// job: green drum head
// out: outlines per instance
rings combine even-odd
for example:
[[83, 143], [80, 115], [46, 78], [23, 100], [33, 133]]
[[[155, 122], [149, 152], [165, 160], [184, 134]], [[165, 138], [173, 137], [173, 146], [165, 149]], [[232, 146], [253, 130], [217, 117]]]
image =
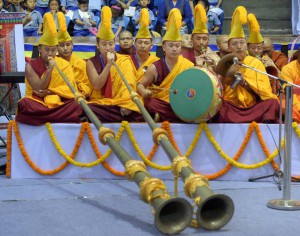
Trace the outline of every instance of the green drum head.
[[185, 121], [191, 122], [202, 116], [208, 110], [211, 105], [213, 99], [214, 89], [212, 82], [209, 76], [203, 71], [199, 69], [192, 68], [184, 71], [177, 75], [172, 84], [169, 92], [170, 104], [175, 114], [181, 119]]

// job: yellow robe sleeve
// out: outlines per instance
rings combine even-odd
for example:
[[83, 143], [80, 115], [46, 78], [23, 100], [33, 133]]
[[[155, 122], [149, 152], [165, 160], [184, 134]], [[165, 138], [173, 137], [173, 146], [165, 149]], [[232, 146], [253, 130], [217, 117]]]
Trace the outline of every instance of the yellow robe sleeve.
[[[298, 61], [296, 60], [295, 60], [283, 67], [281, 73], [281, 77], [285, 80], [289, 82], [294, 83], [298, 85], [300, 85], [300, 65]], [[300, 94], [294, 93], [293, 96], [293, 103], [294, 109], [295, 107], [297, 111], [300, 112]]]
[[[45, 96], [43, 99], [37, 99], [33, 97], [33, 90], [27, 80], [25, 80], [26, 86], [26, 92], [25, 97], [29, 98], [38, 102], [50, 108], [55, 106], [62, 105], [63, 103], [60, 98], [65, 98], [69, 99], [74, 98], [74, 96], [71, 90], [66, 83], [59, 73], [56, 68], [54, 68], [51, 74], [51, 76], [49, 84], [47, 89], [55, 94]], [[76, 82], [75, 82], [72, 69], [68, 62], [60, 58], [56, 57], [55, 56], [55, 60], [57, 65], [65, 75], [68, 79], [75, 89], [77, 89]]]
[[[235, 89], [231, 89], [230, 86], [226, 86], [224, 94], [224, 100], [232, 102], [236, 106], [243, 108], [251, 107], [256, 104], [256, 96], [259, 96], [261, 100], [277, 99], [276, 95], [272, 93], [272, 90], [268, 76], [260, 73], [248, 68], [241, 68], [240, 71], [242, 73], [243, 77], [250, 87], [253, 92], [250, 92], [243, 87], [239, 85]], [[264, 65], [261, 61], [251, 56], [247, 56], [244, 60], [243, 63], [260, 71], [266, 72]]]
[[144, 75], [145, 71], [144, 71], [146, 66], [147, 67], [148, 67], [156, 61], [160, 59], [156, 56], [152, 55], [150, 55], [146, 61], [138, 68], [136, 77], [136, 81], [139, 82], [140, 82], [140, 81]]
[[[194, 64], [187, 59], [180, 55], [178, 58], [177, 62], [173, 68], [168, 75], [158, 87], [161, 88], [165, 88], [163, 89], [153, 89], [152, 92], [152, 97], [155, 98], [159, 99], [168, 103], [170, 103], [169, 96], [169, 90], [176, 76], [186, 69], [194, 67]], [[157, 87], [158, 86], [152, 85], [153, 88]]]
[[[114, 105], [122, 107], [133, 111], [140, 112], [138, 108], [135, 103], [131, 100], [129, 91], [125, 85], [120, 75], [113, 65], [110, 70], [111, 77], [112, 81], [112, 90], [113, 94], [112, 98], [104, 98], [100, 90], [93, 90], [91, 97], [89, 102], [98, 104], [103, 105]], [[133, 63], [130, 57], [126, 55], [117, 54], [117, 58], [116, 63], [119, 68], [129, 84], [133, 91], [136, 91], [136, 71]]]
[[73, 68], [74, 76], [75, 79], [77, 84], [78, 90], [81, 93], [85, 96], [90, 96], [92, 89], [92, 87], [89, 81], [86, 71], [86, 61], [73, 54], [72, 54], [70, 62], [71, 67]]

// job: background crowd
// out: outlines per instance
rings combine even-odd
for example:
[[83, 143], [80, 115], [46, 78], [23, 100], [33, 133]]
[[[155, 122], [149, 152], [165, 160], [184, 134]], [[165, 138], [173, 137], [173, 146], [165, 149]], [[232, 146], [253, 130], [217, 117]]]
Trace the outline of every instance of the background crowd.
[[142, 8], [146, 8], [150, 15], [151, 23], [149, 27], [153, 36], [164, 36], [166, 29], [166, 23], [168, 15], [171, 9], [178, 8], [183, 18], [181, 30], [181, 34], [187, 34], [192, 32], [194, 25], [194, 21], [193, 16], [195, 5], [200, 2], [205, 8], [208, 20], [207, 23], [210, 34], [222, 34], [222, 25], [224, 14], [222, 8], [222, 0], [144, 0], [56, 0], [0, 0], [0, 12], [23, 12], [23, 16], [24, 36], [38, 36], [42, 34], [43, 17], [46, 12], [51, 12], [57, 24], [57, 19], [56, 15], [59, 11], [64, 13], [66, 18], [68, 30], [71, 36], [92, 36], [97, 34], [97, 30], [101, 20], [101, 9], [105, 6], [111, 7], [112, 11], [112, 29], [117, 37], [122, 30], [129, 30], [134, 36], [139, 29], [140, 11]]

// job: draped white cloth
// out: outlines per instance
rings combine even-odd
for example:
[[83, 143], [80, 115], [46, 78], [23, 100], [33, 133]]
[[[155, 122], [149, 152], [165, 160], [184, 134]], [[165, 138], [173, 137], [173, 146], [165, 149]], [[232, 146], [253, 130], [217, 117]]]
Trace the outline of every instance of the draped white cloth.
[[[51, 170], [56, 168], [64, 162], [65, 160], [57, 151], [50, 139], [46, 126], [31, 126], [22, 124], [18, 124], [19, 129], [24, 146], [32, 161], [42, 170]], [[11, 173], [11, 178], [124, 178], [115, 176], [108, 171], [101, 165], [90, 168], [83, 168], [70, 165], [60, 172], [52, 176], [43, 176], [37, 173], [28, 165], [20, 151], [16, 138], [13, 131], [12, 144]], [[195, 149], [190, 156], [195, 171], [199, 171], [204, 174], [213, 174], [224, 168], [227, 163], [214, 148], [203, 131]], [[248, 130], [249, 124], [209, 124], [209, 129], [223, 151], [229, 156], [233, 158], [240, 147]], [[68, 154], [72, 153], [81, 125], [79, 124], [52, 124], [55, 135], [63, 150]], [[187, 151], [195, 135], [198, 125], [190, 124], [171, 124], [171, 129], [174, 135], [175, 140], [180, 150], [183, 154]], [[234, 167], [217, 180], [231, 180], [246, 181], [251, 177], [271, 174], [275, 171], [270, 164], [257, 169], [247, 170]], [[147, 124], [135, 124], [129, 123], [136, 141], [147, 157], [153, 147], [152, 132]], [[253, 133], [247, 146], [239, 161], [242, 163], [252, 164], [262, 161], [266, 158], [258, 141], [257, 135]], [[274, 124], [270, 125], [260, 124], [261, 131], [268, 150], [272, 153], [278, 144], [279, 126]], [[87, 134], [85, 134], [80, 148], [74, 160], [82, 162], [90, 162], [95, 160], [96, 156], [92, 148], [88, 139]], [[292, 175], [300, 175], [300, 141], [293, 130], [292, 159]], [[128, 134], [124, 132], [120, 141], [121, 146], [135, 159], [140, 159], [128, 138]], [[159, 147], [153, 159], [154, 162], [161, 165], [169, 165], [170, 162], [162, 147]], [[171, 171], [161, 171], [148, 167], [147, 169], [153, 176], [165, 179], [168, 178], [173, 178]], [[123, 166], [113, 153], [106, 161], [114, 168], [123, 172]], [[98, 135], [96, 130], [92, 125], [94, 138], [97, 142], [101, 154], [105, 153], [108, 147], [101, 144], [97, 139]], [[109, 124], [105, 126], [112, 128], [117, 134], [121, 124]], [[284, 155], [282, 150], [282, 161]], [[275, 161], [278, 163], [278, 156]]]

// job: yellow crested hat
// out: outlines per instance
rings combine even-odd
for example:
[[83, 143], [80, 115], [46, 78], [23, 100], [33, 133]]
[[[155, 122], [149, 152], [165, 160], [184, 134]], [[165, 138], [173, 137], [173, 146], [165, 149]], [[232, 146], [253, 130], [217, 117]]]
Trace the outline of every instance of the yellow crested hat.
[[62, 12], [58, 12], [57, 15], [58, 22], [59, 28], [57, 35], [58, 43], [64, 42], [68, 42], [73, 40], [72, 39], [67, 30], [66, 20], [65, 16]]
[[231, 29], [230, 34], [228, 38], [230, 39], [235, 38], [244, 38], [245, 36], [244, 31], [242, 25], [246, 24], [247, 22], [247, 10], [242, 6], [238, 6], [235, 10], [232, 17], [231, 25]]
[[39, 45], [54, 46], [58, 45], [57, 34], [56, 25], [54, 19], [54, 18], [50, 12], [48, 12], [44, 14], [43, 21], [43, 33], [39, 40]]
[[112, 12], [110, 7], [106, 6], [104, 6], [101, 10], [101, 23], [100, 23], [97, 35], [98, 38], [108, 41], [114, 39], [115, 37], [114, 33], [113, 33], [111, 24], [112, 16]]
[[163, 37], [163, 41], [182, 41], [180, 33], [180, 30], [182, 22], [182, 17], [180, 12], [178, 8], [173, 8], [169, 13], [167, 23], [167, 27], [165, 36]]
[[150, 16], [147, 8], [142, 8], [140, 12], [140, 27], [136, 35], [136, 39], [142, 38], [143, 39], [150, 39], [152, 38], [150, 32], [148, 28], [150, 24]]
[[205, 10], [202, 4], [197, 4], [194, 11], [194, 28], [192, 32], [192, 34], [208, 34], [207, 24], [207, 18]]
[[260, 26], [254, 14], [250, 13], [249, 15], [248, 13], [248, 22], [249, 34], [248, 43], [261, 43], [263, 42], [263, 38], [260, 33]]

